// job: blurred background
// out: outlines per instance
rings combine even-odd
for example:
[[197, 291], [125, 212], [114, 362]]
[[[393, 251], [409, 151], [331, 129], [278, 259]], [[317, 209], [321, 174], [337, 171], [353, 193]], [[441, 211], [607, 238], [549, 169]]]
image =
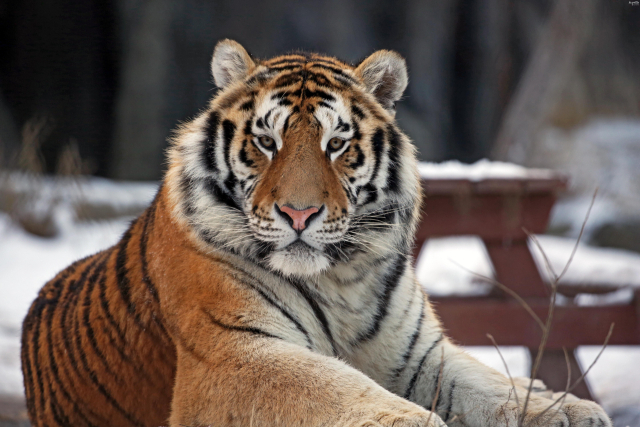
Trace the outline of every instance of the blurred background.
[[[326, 53], [355, 64], [377, 49], [395, 49], [407, 59], [411, 81], [398, 107], [397, 120], [417, 146], [420, 160], [434, 162], [454, 160], [469, 164], [484, 158], [559, 171], [570, 176], [570, 185], [552, 213], [550, 233], [575, 239], [595, 187], [601, 190], [584, 238], [589, 245], [627, 250], [633, 264], [640, 247], [640, 2], [623, 0], [368, 0], [233, 1], [163, 0], [0, 0], [0, 169], [0, 296], [0, 388], [0, 394], [19, 394], [21, 385], [17, 365], [19, 322], [38, 288], [54, 273], [78, 257], [114, 243], [130, 218], [144, 208], [163, 173], [168, 137], [179, 122], [188, 120], [202, 109], [215, 91], [208, 65], [217, 40], [232, 37], [259, 59], [299, 49]], [[596, 369], [610, 395], [609, 408], [615, 408], [624, 388]], [[638, 410], [619, 423], [640, 425], [640, 404]], [[528, 364], [517, 351], [511, 354], [525, 376]], [[635, 382], [640, 384], [640, 372], [635, 371]]]
[[5, 166], [16, 166], [15, 159], [26, 129], [40, 123], [40, 146], [44, 171], [54, 173], [65, 147], [75, 144], [90, 173], [117, 179], [156, 180], [161, 177], [167, 137], [178, 122], [194, 116], [212, 95], [213, 86], [208, 65], [216, 42], [227, 37], [241, 42], [254, 57], [265, 58], [297, 49], [327, 53], [354, 63], [380, 48], [395, 49], [407, 59], [411, 81], [398, 111], [398, 120], [417, 145], [422, 160], [457, 159], [467, 162], [489, 157], [536, 165], [545, 163], [534, 146], [540, 138], [536, 129], [554, 127], [564, 131], [588, 124], [593, 118], [637, 118], [640, 111], [640, 8], [621, 0], [552, 1], [548, 0], [385, 1], [311, 0], [295, 1], [228, 1], [112, 0], [100, 1], [42, 0], [4, 1], [0, 2], [0, 138]]

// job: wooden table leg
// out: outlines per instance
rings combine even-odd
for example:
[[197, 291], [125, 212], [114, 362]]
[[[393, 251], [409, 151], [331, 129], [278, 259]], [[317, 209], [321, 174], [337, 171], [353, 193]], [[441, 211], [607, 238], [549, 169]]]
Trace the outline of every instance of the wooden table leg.
[[545, 297], [549, 295], [548, 290], [541, 277], [536, 264], [530, 252], [526, 240], [502, 241], [484, 240], [484, 242], [495, 271], [497, 280], [514, 291], [520, 296], [524, 298], [529, 297]]
[[[560, 349], [545, 349], [536, 377], [544, 382], [548, 388], [553, 390], [554, 392], [566, 390], [567, 378], [567, 366], [564, 351]], [[574, 349], [568, 349], [567, 352], [571, 369], [571, 386], [582, 374], [582, 370], [576, 358]], [[594, 400], [588, 385], [586, 381], [581, 381], [571, 393], [580, 398], [585, 399]], [[538, 349], [529, 349], [532, 366], [535, 361]]]

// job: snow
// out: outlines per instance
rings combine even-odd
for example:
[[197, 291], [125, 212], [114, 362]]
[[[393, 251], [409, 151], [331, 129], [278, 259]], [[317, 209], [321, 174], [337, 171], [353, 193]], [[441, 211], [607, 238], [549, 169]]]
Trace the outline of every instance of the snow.
[[418, 165], [418, 170], [422, 179], [462, 179], [472, 181], [478, 181], [488, 179], [513, 179], [536, 178], [552, 178], [557, 176], [558, 174], [552, 171], [544, 169], [532, 169], [509, 163], [482, 159], [473, 164], [465, 164], [456, 160], [452, 160], [439, 163], [421, 162]]

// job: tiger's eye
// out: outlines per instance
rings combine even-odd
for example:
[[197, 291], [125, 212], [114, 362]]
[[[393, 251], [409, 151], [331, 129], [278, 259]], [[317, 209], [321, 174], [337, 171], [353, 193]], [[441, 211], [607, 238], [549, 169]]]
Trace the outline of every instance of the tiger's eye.
[[345, 145], [345, 140], [338, 138], [332, 138], [329, 142], [329, 148], [330, 146], [331, 150], [336, 151], [343, 147], [344, 143]]
[[260, 143], [264, 148], [271, 149], [273, 146], [275, 142], [274, 139], [268, 136], [263, 136], [265, 135], [261, 136], [258, 139]]

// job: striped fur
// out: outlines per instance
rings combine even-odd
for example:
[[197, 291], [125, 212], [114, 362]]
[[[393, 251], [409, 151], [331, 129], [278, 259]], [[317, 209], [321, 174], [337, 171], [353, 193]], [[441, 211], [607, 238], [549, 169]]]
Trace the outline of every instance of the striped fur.
[[[226, 40], [218, 44], [212, 63], [212, 73], [220, 90], [204, 112], [178, 129], [169, 152], [169, 170], [152, 204], [131, 226], [116, 246], [73, 264], [44, 286], [28, 313], [23, 329], [22, 363], [30, 418], [34, 426], [150, 426], [155, 425], [284, 426], [415, 426], [432, 425], [503, 426], [517, 424], [518, 407], [507, 379], [466, 355], [444, 335], [436, 315], [414, 277], [410, 248], [421, 201], [414, 148], [395, 123], [393, 107], [407, 84], [404, 60], [394, 52], [378, 51], [356, 67], [326, 56], [298, 53], [255, 62], [238, 43]], [[597, 404], [580, 400], [536, 420], [550, 402], [534, 395], [526, 416], [532, 425], [612, 425]], [[295, 230], [282, 207], [298, 210], [316, 208], [303, 229]], [[435, 400], [435, 415], [427, 411]]]

